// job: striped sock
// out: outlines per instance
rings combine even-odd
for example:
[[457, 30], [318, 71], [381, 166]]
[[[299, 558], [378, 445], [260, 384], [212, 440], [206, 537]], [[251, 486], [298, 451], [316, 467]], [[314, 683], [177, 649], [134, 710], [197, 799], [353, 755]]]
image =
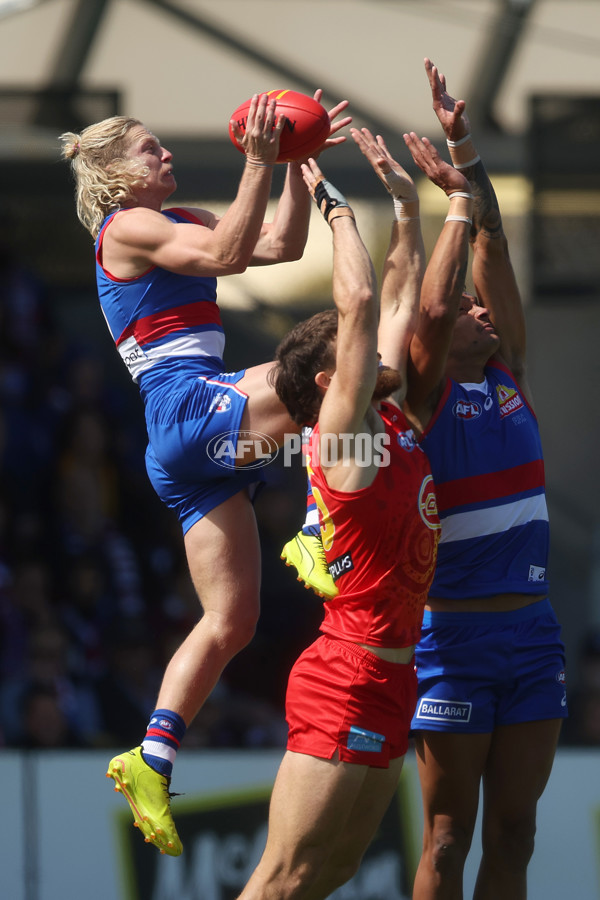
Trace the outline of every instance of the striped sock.
[[175, 756], [186, 731], [186, 725], [182, 718], [176, 713], [167, 709], [156, 709], [150, 719], [145, 737], [142, 743], [142, 756], [146, 763], [154, 770], [167, 777], [171, 776]]
[[[313, 496], [310, 479], [307, 474], [307, 490], [306, 517], [302, 529], [302, 534], [316, 536], [320, 536], [320, 528], [319, 511]], [[313, 429], [305, 425], [302, 430], [302, 449], [303, 457], [306, 458]]]
[[308, 479], [306, 517], [302, 529], [302, 534], [307, 535], [320, 536], [319, 512], [313, 497], [310, 482]]

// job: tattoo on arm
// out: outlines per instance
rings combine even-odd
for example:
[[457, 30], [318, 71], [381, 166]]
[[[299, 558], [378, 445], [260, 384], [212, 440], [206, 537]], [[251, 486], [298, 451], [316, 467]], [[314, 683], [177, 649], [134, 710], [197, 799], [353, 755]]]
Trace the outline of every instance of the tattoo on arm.
[[470, 238], [472, 244], [480, 232], [489, 239], [501, 238], [503, 234], [502, 220], [496, 195], [483, 163], [480, 161], [471, 167], [462, 170], [464, 175], [469, 179], [474, 197], [473, 222]]

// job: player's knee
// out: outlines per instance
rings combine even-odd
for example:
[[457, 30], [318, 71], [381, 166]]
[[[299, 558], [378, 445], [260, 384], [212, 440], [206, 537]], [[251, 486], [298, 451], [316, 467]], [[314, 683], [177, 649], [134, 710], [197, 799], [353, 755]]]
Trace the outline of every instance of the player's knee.
[[344, 859], [330, 862], [324, 865], [319, 877], [320, 882], [323, 881], [326, 886], [328, 891], [327, 896], [351, 880], [356, 875], [360, 867], [361, 859]]
[[508, 821], [499, 825], [495, 829], [487, 831], [483, 843], [483, 850], [488, 859], [496, 859], [498, 866], [504, 869], [508, 868], [512, 870], [525, 871], [533, 854], [535, 839], [535, 819], [530, 817], [525, 817], [521, 819]]
[[279, 872], [277, 877], [272, 881], [270, 886], [275, 889], [271, 895], [268, 891], [266, 895], [276, 897], [280, 900], [298, 900], [305, 895], [306, 891], [316, 880], [318, 873], [318, 868], [315, 864], [306, 861], [284, 871]]
[[470, 847], [471, 840], [466, 831], [453, 823], [446, 823], [442, 826], [435, 829], [431, 846], [431, 856], [433, 869], [443, 876], [452, 876], [462, 872]]
[[205, 617], [210, 623], [214, 644], [222, 654], [231, 658], [247, 646], [254, 637], [258, 620], [258, 609], [249, 604], [247, 608], [241, 608], [230, 615], [226, 615], [209, 611], [205, 613]]
[[225, 646], [233, 653], [237, 653], [246, 647], [252, 640], [255, 634], [258, 619], [258, 615], [247, 612], [236, 617], [228, 619], [224, 624], [222, 630], [221, 638]]
[[336, 889], [344, 885], [352, 879], [358, 872], [360, 867], [359, 862], [354, 864], [348, 864], [342, 867], [337, 867], [333, 874], [332, 881], [333, 889]]

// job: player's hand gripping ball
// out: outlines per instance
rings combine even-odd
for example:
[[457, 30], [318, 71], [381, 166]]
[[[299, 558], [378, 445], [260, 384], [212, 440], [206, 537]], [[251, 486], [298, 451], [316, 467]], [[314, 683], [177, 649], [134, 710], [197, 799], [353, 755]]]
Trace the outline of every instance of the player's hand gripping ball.
[[[280, 136], [280, 152], [275, 162], [282, 163], [307, 158], [320, 148], [329, 135], [331, 126], [329, 116], [325, 108], [315, 100], [307, 95], [290, 90], [273, 90], [265, 93], [276, 100], [276, 113], [286, 116], [286, 122]], [[251, 100], [247, 100], [234, 111], [231, 118], [236, 121], [244, 133]], [[229, 130], [230, 138], [238, 150], [244, 152], [236, 140], [230, 123]]]

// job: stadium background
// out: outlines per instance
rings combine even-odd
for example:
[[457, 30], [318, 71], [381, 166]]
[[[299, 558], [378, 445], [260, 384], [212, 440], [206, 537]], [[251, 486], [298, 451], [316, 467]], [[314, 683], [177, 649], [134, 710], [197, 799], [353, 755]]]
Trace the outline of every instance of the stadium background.
[[[587, 0], [219, 0], [0, 0], [0, 641], [0, 734], [6, 755], [16, 750], [35, 754], [62, 747], [93, 750], [137, 742], [165, 659], [198, 612], [181, 552], [178, 528], [151, 493], [143, 467], [144, 433], [140, 400], [116, 356], [97, 306], [90, 240], [75, 218], [72, 182], [58, 155], [57, 135], [119, 111], [139, 117], [172, 150], [179, 187], [175, 200], [221, 210], [234, 195], [243, 160], [227, 139], [228, 114], [254, 91], [288, 87], [309, 93], [322, 86], [327, 106], [346, 97], [355, 122], [381, 133], [405, 164], [401, 132], [413, 129], [442, 145], [421, 60], [428, 55], [446, 72], [451, 93], [466, 99], [476, 141], [497, 189], [528, 318], [530, 371], [545, 448], [552, 535], [552, 600], [562, 624], [568, 653], [568, 688], [573, 715], [563, 734], [562, 746], [600, 747], [600, 532], [596, 451], [600, 435], [598, 337], [600, 328], [600, 3]], [[256, 640], [235, 661], [187, 740], [188, 750], [278, 748], [284, 739], [281, 706], [288, 666], [319, 624], [319, 603], [300, 588], [278, 558], [280, 545], [300, 524], [303, 502], [303, 473], [273, 466], [271, 489], [259, 501], [264, 563], [263, 612]], [[317, 215], [303, 261], [220, 280], [220, 296], [228, 337], [226, 363], [237, 368], [269, 358], [279, 337], [295, 319], [329, 303], [330, 242]], [[390, 225], [389, 208], [355, 146], [347, 145], [323, 157], [324, 169], [355, 204], [362, 232], [377, 264], [385, 250]], [[421, 203], [427, 248], [431, 247], [444, 215], [438, 196], [424, 184]], [[43, 880], [29, 859], [22, 897], [45, 900]], [[110, 702], [122, 680], [133, 688], [119, 710]]]

